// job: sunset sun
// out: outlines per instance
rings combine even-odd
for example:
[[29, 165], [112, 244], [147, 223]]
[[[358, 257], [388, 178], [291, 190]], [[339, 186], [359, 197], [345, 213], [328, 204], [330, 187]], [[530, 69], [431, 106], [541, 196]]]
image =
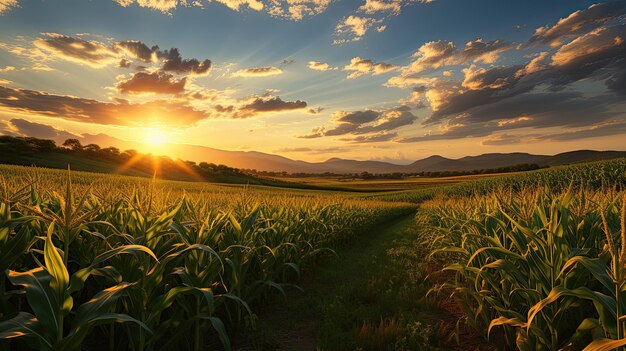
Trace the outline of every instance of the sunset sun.
[[151, 152], [160, 151], [162, 150], [165, 144], [169, 142], [168, 138], [167, 133], [160, 129], [153, 128], [145, 130], [144, 134], [143, 141], [147, 146]]

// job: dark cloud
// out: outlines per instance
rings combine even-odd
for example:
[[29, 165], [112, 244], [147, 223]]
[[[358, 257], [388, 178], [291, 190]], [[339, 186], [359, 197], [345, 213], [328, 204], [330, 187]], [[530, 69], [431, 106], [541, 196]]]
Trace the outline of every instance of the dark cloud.
[[165, 60], [161, 69], [164, 71], [173, 72], [179, 74], [184, 74], [203, 75], [209, 73], [211, 66], [211, 61], [207, 59], [200, 61], [197, 59], [182, 59], [182, 58], [177, 48], [173, 48], [159, 53], [159, 56]]
[[132, 62], [126, 59], [121, 59], [118, 65], [119, 68], [130, 68]]
[[342, 111], [335, 115], [335, 120], [340, 123], [356, 124], [358, 125], [372, 122], [377, 119], [380, 115], [380, 111], [367, 110], [360, 111], [348, 112]]
[[45, 38], [35, 40], [34, 45], [39, 48], [58, 57], [62, 58], [66, 60], [99, 68], [115, 63], [119, 61], [119, 55], [116, 49], [103, 43], [96, 41], [89, 41], [79, 38], [64, 35], [56, 33], [44, 33]]
[[347, 141], [353, 143], [367, 143], [382, 142], [389, 141], [397, 137], [397, 133], [392, 133], [382, 132], [382, 133], [367, 135], [363, 135], [357, 136], [353, 138], [346, 138], [340, 139], [343, 141]]
[[77, 138], [81, 136], [44, 124], [29, 121], [22, 119], [12, 119], [4, 124], [5, 126], [0, 132], [6, 131], [8, 135], [21, 136], [26, 136], [44, 139], [51, 139], [57, 141], [63, 141], [70, 138]]
[[141, 41], [131, 40], [107, 43], [94, 40], [90, 41], [75, 37], [54, 33], [44, 33], [44, 38], [37, 39], [33, 42], [35, 46], [55, 56], [66, 60], [99, 68], [114, 64], [124, 68], [130, 67], [131, 61], [128, 59], [137, 60], [147, 64], [163, 61], [160, 71], [184, 75], [204, 75], [209, 73], [211, 68], [211, 61], [207, 59], [203, 60], [182, 58], [178, 49], [160, 50], [158, 46], [149, 47]]
[[183, 102], [158, 100], [141, 103], [133, 103], [119, 99], [114, 102], [104, 102], [92, 99], [47, 93], [39, 91], [13, 88], [0, 86], [0, 106], [16, 111], [89, 123], [120, 125], [144, 125], [158, 123], [173, 125], [190, 125], [200, 120], [210, 117], [209, 113], [197, 110]]
[[430, 133], [426, 135], [399, 139], [398, 142], [417, 142], [433, 140], [441, 140], [488, 136], [494, 133], [523, 128], [532, 128], [536, 130], [544, 128], [556, 127], [569, 128], [585, 128], [591, 125], [596, 125], [624, 115], [623, 111], [615, 108], [616, 104], [621, 104], [622, 100], [615, 96], [603, 96], [586, 97], [580, 93], [571, 92], [551, 92], [523, 94], [487, 105], [473, 108], [459, 117], [447, 120], [440, 125], [438, 133]]
[[599, 137], [614, 135], [626, 134], [626, 121], [609, 121], [611, 122], [603, 123], [578, 130], [561, 133], [537, 136], [537, 139], [541, 141], [561, 141], [574, 140], [586, 138]]
[[615, 120], [601, 123], [582, 128], [569, 130], [559, 133], [554, 133], [540, 134], [536, 133], [526, 134], [508, 134], [506, 133], [492, 136], [482, 141], [481, 145], [507, 145], [523, 143], [537, 143], [549, 141], [568, 141], [589, 138], [602, 137], [626, 134], [626, 121], [622, 120]]
[[554, 25], [537, 28], [534, 35], [528, 40], [527, 44], [531, 46], [544, 45], [557, 46], [565, 39], [575, 37], [582, 33], [590, 31], [600, 25], [623, 14], [626, 8], [626, 4], [622, 1], [614, 1], [612, 2], [594, 4], [586, 9], [576, 11], [564, 18], [562, 18]]
[[251, 101], [246, 103], [239, 107], [237, 109], [232, 116], [234, 118], [248, 118], [260, 113], [275, 112], [281, 112], [305, 109], [307, 107], [307, 103], [301, 100], [291, 101], [284, 101], [279, 97], [258, 97]]
[[144, 43], [139, 41], [133, 40], [128, 40], [126, 41], [122, 41], [115, 44], [116, 48], [125, 52], [129, 56], [147, 63], [153, 62], [156, 60], [159, 48], [158, 46], [149, 47]]
[[242, 99], [230, 105], [217, 104], [212, 108], [222, 117], [239, 119], [252, 117], [261, 114], [287, 112], [290, 111], [300, 111], [309, 112], [306, 102], [301, 100], [289, 101], [284, 101], [279, 97], [266, 94], [267, 95], [260, 96], [256, 95]]
[[299, 138], [318, 138], [326, 136], [356, 135], [360, 135], [376, 133], [384, 133], [405, 126], [413, 124], [418, 118], [410, 112], [410, 108], [406, 106], [399, 106], [394, 108], [383, 110], [372, 110], [354, 111], [350, 112], [346, 111], [338, 111], [333, 114], [333, 119], [336, 125], [328, 130], [324, 127], [315, 128], [308, 135], [299, 136]]
[[129, 79], [118, 82], [116, 86], [119, 92], [124, 93], [136, 94], [143, 93], [175, 94], [179, 94], [185, 91], [186, 78], [176, 80], [173, 75], [161, 72], [148, 73], [142, 72], [137, 72]]
[[[598, 28], [591, 32], [581, 36], [560, 48], [548, 59], [546, 55], [540, 55], [526, 66], [493, 67], [488, 69], [475, 69], [471, 67], [465, 70], [466, 76], [463, 86], [469, 89], [461, 89], [457, 86], [446, 84], [433, 84], [426, 95], [431, 96], [431, 106], [435, 112], [424, 123], [432, 123], [455, 117], [456, 115], [466, 113], [472, 114], [472, 109], [498, 103], [541, 88], [549, 90], [547, 94], [565, 89], [572, 83], [588, 78], [605, 81], [608, 88], [620, 92], [623, 87], [623, 73], [626, 68], [626, 40], [626, 25]], [[606, 94], [605, 99], [615, 99]], [[545, 63], [538, 63], [537, 59], [542, 59]]]

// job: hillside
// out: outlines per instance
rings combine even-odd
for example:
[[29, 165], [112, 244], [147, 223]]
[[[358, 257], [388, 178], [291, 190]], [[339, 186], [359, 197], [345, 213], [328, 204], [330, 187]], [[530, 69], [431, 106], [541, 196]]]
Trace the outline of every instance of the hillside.
[[190, 181], [204, 181], [226, 183], [270, 185], [290, 185], [283, 182], [263, 179], [245, 174], [236, 169], [222, 165], [203, 163], [198, 165], [193, 162], [178, 160], [173, 160], [167, 157], [136, 153], [131, 150], [123, 151], [113, 148], [100, 148], [96, 145], [88, 145], [79, 149], [73, 149], [59, 147], [51, 140], [32, 138], [20, 138], [5, 136], [0, 136], [0, 164], [5, 164], [63, 169], [69, 166], [72, 170], [146, 177], [156, 176], [163, 179]]
[[[168, 155], [185, 155], [185, 158], [198, 162], [203, 161], [222, 164], [241, 169], [253, 169], [259, 171], [297, 173], [335, 173], [339, 174], [368, 172], [373, 173], [408, 173], [450, 171], [466, 171], [505, 167], [522, 164], [536, 164], [543, 167], [574, 163], [626, 157], [626, 151], [603, 151], [581, 150], [562, 153], [553, 156], [522, 153], [491, 153], [454, 159], [435, 155], [419, 160], [407, 165], [401, 165], [380, 161], [363, 161], [335, 158], [331, 158], [323, 162], [309, 162], [291, 159], [283, 156], [254, 151], [236, 151], [222, 150], [203, 146], [180, 144], [168, 144], [165, 148]], [[104, 145], [116, 146], [124, 141], [110, 137], [96, 139]]]

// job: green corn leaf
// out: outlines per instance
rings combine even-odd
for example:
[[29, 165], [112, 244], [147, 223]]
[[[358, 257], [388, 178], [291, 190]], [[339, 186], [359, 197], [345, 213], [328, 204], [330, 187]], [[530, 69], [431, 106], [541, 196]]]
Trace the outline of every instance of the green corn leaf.
[[[67, 289], [69, 282], [69, 274], [61, 256], [58, 252], [52, 241], [52, 237], [54, 230], [55, 223], [53, 221], [48, 228], [47, 235], [44, 247], [44, 256], [46, 269], [52, 278], [49, 286], [54, 290], [59, 301], [63, 301], [64, 309], [65, 309]], [[71, 308], [71, 297], [70, 298], [69, 304], [68, 313]]]
[[27, 301], [30, 307], [33, 311], [41, 327], [42, 332], [50, 343], [56, 338], [59, 329], [58, 318], [61, 309], [56, 295], [50, 287], [52, 277], [42, 267], [25, 272], [8, 271], [8, 277], [11, 283], [15, 285], [19, 285], [25, 287]]
[[127, 254], [135, 254], [139, 252], [143, 252], [147, 254], [153, 258], [158, 262], [159, 261], [155, 254], [147, 247], [140, 245], [123, 245], [125, 246], [120, 246], [103, 253], [97, 256], [92, 263], [91, 266], [95, 266], [108, 260], [118, 255]]
[[0, 322], [0, 339], [9, 339], [27, 337], [35, 338], [41, 345], [47, 348], [53, 348], [50, 342], [41, 332], [41, 326], [36, 317], [29, 313], [21, 312], [18, 315], [11, 319], [6, 321]]
[[134, 283], [122, 283], [106, 289], [105, 289], [97, 294], [87, 302], [83, 304], [77, 309], [73, 324], [78, 327], [83, 324], [85, 324], [97, 317], [103, 313], [109, 312], [109, 310], [124, 293], [126, 289], [134, 285]]

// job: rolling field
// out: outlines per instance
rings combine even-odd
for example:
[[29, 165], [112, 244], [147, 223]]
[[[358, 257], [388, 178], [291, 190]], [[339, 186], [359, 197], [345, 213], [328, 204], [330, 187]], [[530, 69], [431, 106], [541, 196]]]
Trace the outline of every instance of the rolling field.
[[626, 160], [618, 160], [565, 167], [467, 184], [451, 188], [444, 194], [440, 193], [423, 203], [417, 219], [432, 260], [442, 266], [442, 275], [448, 277], [432, 287], [431, 293], [440, 296], [452, 296], [464, 312], [463, 322], [502, 348], [525, 350], [610, 350], [626, 345], [624, 318], [626, 248]]
[[331, 187], [353, 191], [375, 192], [380, 191], [394, 191], [407, 190], [421, 188], [430, 188], [438, 186], [457, 184], [484, 178], [488, 178], [501, 175], [496, 173], [496, 174], [473, 175], [446, 177], [414, 177], [403, 179], [375, 179], [371, 180], [355, 179], [349, 179], [334, 177], [272, 177], [272, 179], [321, 187]]
[[[372, 193], [309, 190], [156, 180], [135, 177], [8, 166], [0, 166], [0, 349], [70, 350], [277, 349], [372, 350], [459, 349], [458, 345], [526, 350], [607, 350], [626, 344], [625, 326], [626, 244], [626, 160], [620, 159], [514, 174], [433, 181], [415, 182], [413, 189]], [[308, 335], [295, 342], [280, 337], [286, 326], [288, 334]], [[268, 332], [279, 346], [268, 346]], [[471, 338], [458, 332], [471, 328]]]
[[335, 194], [327, 195], [301, 191], [231, 187], [179, 182], [152, 182], [148, 179], [74, 172], [32, 169], [10, 166], [0, 166], [0, 251], [2, 276], [0, 337], [10, 340], [9, 348], [30, 347], [37, 349], [76, 349], [82, 346], [91, 349], [137, 350], [187, 348], [197, 350], [218, 347], [229, 349], [241, 329], [254, 323], [254, 308], [269, 294], [284, 292], [284, 288], [296, 282], [302, 268], [329, 253], [332, 246], [351, 239], [366, 228], [388, 219], [414, 211], [414, 205], [354, 199]]

